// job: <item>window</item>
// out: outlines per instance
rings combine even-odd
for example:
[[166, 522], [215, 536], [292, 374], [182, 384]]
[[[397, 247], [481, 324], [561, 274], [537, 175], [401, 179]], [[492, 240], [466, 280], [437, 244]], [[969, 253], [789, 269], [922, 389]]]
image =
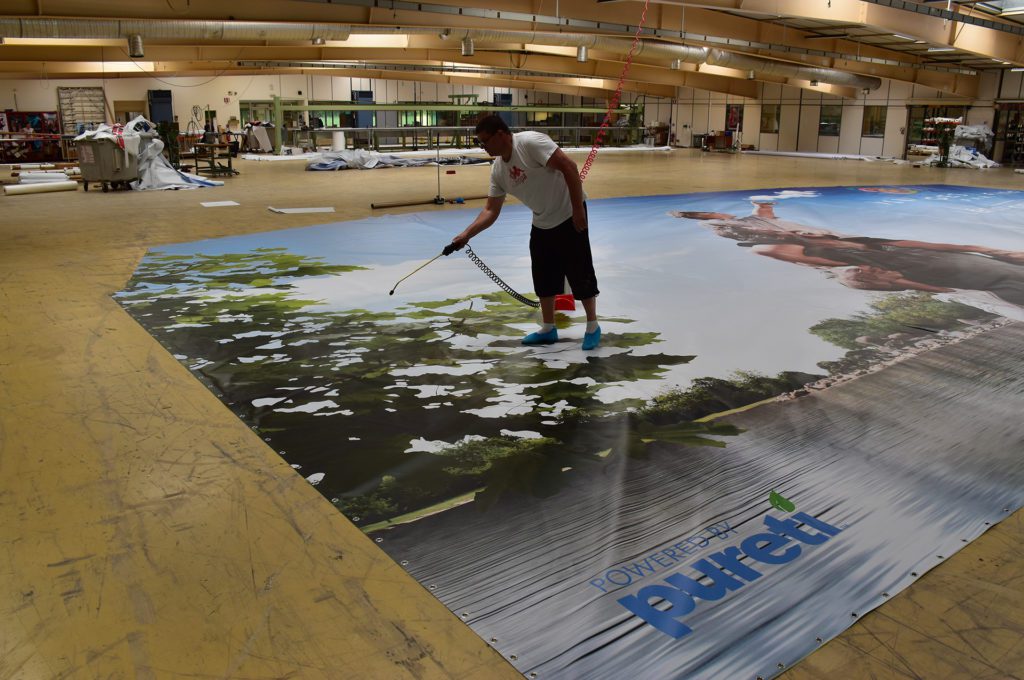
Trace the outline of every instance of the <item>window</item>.
[[842, 105], [824, 105], [820, 107], [819, 128], [819, 136], [839, 136], [840, 124], [842, 113]]
[[865, 106], [862, 128], [862, 137], [884, 137], [886, 115], [886, 106]]
[[763, 104], [761, 110], [760, 133], [778, 133], [779, 129], [779, 118], [780, 104]]
[[437, 125], [437, 112], [430, 110], [414, 110], [400, 112], [400, 126], [413, 126], [420, 127]]
[[58, 101], [63, 134], [78, 134], [85, 129], [93, 129], [101, 123], [106, 122], [104, 92], [102, 88], [94, 87], [58, 87]]

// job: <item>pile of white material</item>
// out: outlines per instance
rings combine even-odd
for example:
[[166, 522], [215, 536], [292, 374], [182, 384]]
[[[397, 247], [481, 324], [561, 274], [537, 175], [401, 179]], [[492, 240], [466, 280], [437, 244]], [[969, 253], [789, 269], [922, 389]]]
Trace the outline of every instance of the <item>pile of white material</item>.
[[[989, 159], [979, 152], [974, 149], [970, 149], [959, 145], [951, 145], [948, 160], [948, 167], [965, 167], [979, 169], [985, 169], [989, 168], [1000, 167], [1000, 164]], [[921, 165], [933, 166], [941, 163], [941, 156], [937, 153], [920, 162]]]
[[223, 182], [208, 179], [180, 171], [174, 168], [163, 154], [164, 144], [155, 133], [146, 130], [156, 129], [154, 125], [140, 115], [119, 129], [102, 123], [96, 130], [87, 131], [74, 139], [108, 139], [122, 146], [127, 156], [137, 156], [139, 180], [131, 184], [133, 189], [142, 190], [192, 189], [207, 187], [222, 186]]
[[889, 157], [854, 154], [828, 153], [808, 152], [762, 150], [760, 151], [743, 151], [743, 155], [754, 155], [781, 156], [805, 158], [837, 160], [858, 160], [871, 162], [878, 161], [887, 162], [897, 164], [905, 164], [908, 162], [901, 159]]
[[241, 156], [242, 160], [260, 161], [264, 162], [271, 161], [307, 160], [318, 159], [322, 157], [321, 153], [308, 152], [304, 153], [292, 153], [280, 155], [265, 155], [249, 153]]
[[967, 146], [966, 144], [962, 144], [962, 141], [968, 141], [972, 140], [980, 142], [974, 146], [988, 147], [991, 142], [994, 135], [993, 131], [986, 125], [958, 125], [955, 130], [954, 135], [955, 143]]

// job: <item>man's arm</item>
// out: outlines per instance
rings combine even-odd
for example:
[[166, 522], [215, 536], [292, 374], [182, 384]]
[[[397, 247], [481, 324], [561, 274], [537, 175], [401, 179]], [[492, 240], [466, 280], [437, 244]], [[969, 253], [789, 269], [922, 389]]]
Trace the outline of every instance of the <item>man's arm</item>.
[[493, 224], [498, 217], [502, 208], [506, 196], [488, 196], [485, 206], [474, 221], [462, 232], [452, 240], [452, 244], [456, 245], [456, 249], [460, 249], [466, 245], [470, 239]]
[[547, 161], [547, 167], [561, 173], [565, 179], [568, 190], [573, 211], [573, 223], [578, 232], [586, 231], [588, 227], [588, 221], [583, 199], [583, 190], [577, 165], [560, 149], [556, 149]]

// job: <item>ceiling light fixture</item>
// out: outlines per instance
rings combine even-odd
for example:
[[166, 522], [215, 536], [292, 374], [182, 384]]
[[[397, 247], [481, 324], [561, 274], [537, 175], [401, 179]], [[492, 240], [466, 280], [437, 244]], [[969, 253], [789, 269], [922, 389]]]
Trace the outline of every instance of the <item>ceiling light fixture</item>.
[[939, 52], [952, 52], [956, 50], [956, 48], [950, 47], [932, 47], [927, 49], [927, 51], [932, 53]]
[[670, 69], [675, 70], [680, 70], [681, 68], [681, 63], [682, 63], [680, 59], [674, 59], [670, 64]]
[[314, 37], [312, 40], [312, 44], [316, 46], [322, 46], [326, 44], [326, 40], [322, 37]]
[[907, 40], [915, 40], [915, 39], [909, 36], [898, 34], [892, 34], [893, 36], [894, 37]]
[[461, 55], [465, 57], [473, 56], [475, 52], [474, 44], [472, 39], [467, 37], [462, 40], [461, 45]]
[[817, 80], [811, 80], [810, 83], [811, 86], [814, 87], [819, 85], [819, 81]]
[[578, 63], [586, 63], [588, 59], [588, 51], [586, 45], [579, 45], [577, 48], [577, 54], [576, 58]]

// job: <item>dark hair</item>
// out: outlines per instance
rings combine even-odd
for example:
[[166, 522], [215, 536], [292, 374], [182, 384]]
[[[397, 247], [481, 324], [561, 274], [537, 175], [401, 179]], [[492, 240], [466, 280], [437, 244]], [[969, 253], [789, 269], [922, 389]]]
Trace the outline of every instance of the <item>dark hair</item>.
[[511, 131], [503, 119], [497, 115], [492, 114], [485, 117], [478, 122], [475, 129], [476, 133], [486, 132], [490, 136], [500, 131], [511, 134]]

